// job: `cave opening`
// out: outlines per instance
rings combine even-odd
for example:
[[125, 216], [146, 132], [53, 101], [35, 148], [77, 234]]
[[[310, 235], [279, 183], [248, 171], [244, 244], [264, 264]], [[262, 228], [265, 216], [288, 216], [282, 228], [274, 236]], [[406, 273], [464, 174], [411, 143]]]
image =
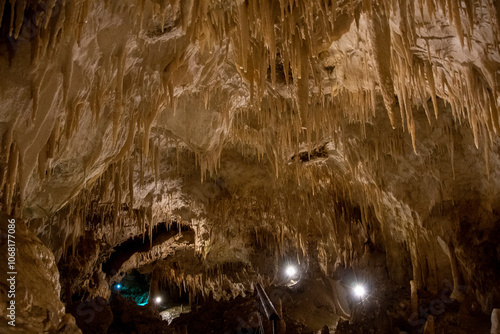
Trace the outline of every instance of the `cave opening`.
[[172, 221], [170, 222], [161, 222], [154, 226], [152, 236], [148, 234], [136, 236], [127, 240], [116, 246], [112, 250], [108, 260], [103, 263], [102, 268], [103, 272], [109, 277], [117, 275], [123, 263], [129, 259], [133, 254], [147, 252], [154, 246], [159, 245], [175, 236], [181, 232], [186, 232], [191, 230], [189, 226], [181, 224], [176, 221]]
[[123, 297], [131, 299], [136, 302], [137, 305], [143, 306], [148, 303], [150, 298], [149, 294], [150, 290], [150, 276], [147, 274], [142, 274], [136, 269], [131, 270], [133, 271], [127, 273], [119, 282], [114, 283], [113, 288], [115, 293], [121, 294]]
[[144, 306], [149, 305], [153, 307], [160, 313], [161, 317], [169, 323], [181, 314], [190, 312], [191, 308], [189, 298], [189, 294], [183, 289], [174, 284], [167, 282], [163, 284], [158, 284], [158, 288], [152, 291], [151, 286], [151, 273], [142, 273], [136, 268], [125, 274], [121, 280], [114, 283], [112, 287], [113, 293], [110, 298], [116, 297], [118, 295], [131, 300], [140, 306]]

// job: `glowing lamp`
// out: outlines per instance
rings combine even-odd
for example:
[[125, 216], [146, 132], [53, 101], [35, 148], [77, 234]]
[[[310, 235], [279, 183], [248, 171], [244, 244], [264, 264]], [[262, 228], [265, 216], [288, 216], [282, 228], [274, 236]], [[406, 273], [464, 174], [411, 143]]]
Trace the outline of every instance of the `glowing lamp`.
[[122, 287], [122, 285], [120, 284], [116, 284], [115, 287], [116, 290], [120, 290]]
[[363, 286], [358, 284], [358, 285], [355, 286], [353, 290], [354, 294], [359, 298], [363, 298], [366, 294], [366, 290]]
[[162, 299], [162, 298], [158, 296], [158, 297], [155, 298], [155, 302], [158, 304], [161, 303]]
[[296, 275], [297, 271], [295, 267], [293, 266], [288, 266], [286, 269], [286, 275], [290, 277], [292, 277]]

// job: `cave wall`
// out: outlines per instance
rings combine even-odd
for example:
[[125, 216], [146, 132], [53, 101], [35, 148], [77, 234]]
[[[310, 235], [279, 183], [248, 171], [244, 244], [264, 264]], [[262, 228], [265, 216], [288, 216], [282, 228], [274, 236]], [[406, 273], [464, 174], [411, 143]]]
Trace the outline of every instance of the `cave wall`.
[[[165, 261], [164, 279], [189, 283], [193, 292], [208, 286], [220, 299], [250, 289], [249, 280], [276, 276], [282, 256], [292, 256], [302, 263], [313, 257], [326, 275], [345, 267], [385, 267], [389, 279], [407, 287], [412, 279], [420, 290], [438, 293], [446, 279], [453, 282], [457, 299], [464, 293], [486, 314], [499, 302], [500, 255], [498, 225], [500, 208], [499, 121], [499, 8], [494, 0], [440, 1], [205, 1], [30, 1], [1, 2], [0, 110], [2, 212], [27, 220], [30, 229], [54, 252], [56, 262], [77, 256], [79, 248], [87, 260], [76, 282], [86, 282], [77, 294], [93, 298], [110, 294], [105, 286], [120, 270], [105, 279], [100, 269], [114, 247], [131, 238], [151, 236], [157, 223], [176, 221], [188, 225], [195, 235], [190, 241], [157, 246], [153, 257], [143, 252], [122, 269], [148, 265], [160, 258], [192, 256], [191, 264], [171, 272], [173, 258]], [[245, 276], [221, 279], [220, 268], [229, 263], [245, 270]]]
[[[65, 307], [60, 298], [61, 285], [59, 279], [59, 273], [53, 253], [27, 227], [24, 221], [10, 218], [3, 212], [0, 216], [3, 222], [8, 220], [8, 224], [1, 223], [0, 228], [2, 235], [1, 243], [2, 247], [17, 245], [14, 262], [8, 261], [8, 257], [12, 256], [11, 252], [2, 252], [0, 258], [3, 264], [14, 263], [14, 270], [4, 271], [1, 274], [2, 283], [0, 283], [1, 299], [1, 313], [2, 321], [0, 328], [4, 333], [40, 333], [44, 332], [59, 333], [81, 333], [75, 323], [75, 319], [69, 314], [65, 314]], [[7, 233], [10, 228], [15, 228], [15, 234]], [[2, 237], [14, 234], [14, 238]], [[16, 242], [8, 244], [8, 240]]]

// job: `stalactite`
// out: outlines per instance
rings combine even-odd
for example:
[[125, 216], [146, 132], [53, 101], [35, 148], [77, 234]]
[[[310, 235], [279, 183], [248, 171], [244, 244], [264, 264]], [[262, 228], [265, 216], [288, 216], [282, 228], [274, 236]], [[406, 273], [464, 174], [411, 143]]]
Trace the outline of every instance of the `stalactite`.
[[6, 2], [8, 0], [0, 0], [0, 26], [2, 26], [3, 20], [4, 8], [5, 10]]
[[181, 5], [180, 7], [181, 11], [181, 15], [182, 27], [184, 31], [188, 31], [188, 27], [191, 22], [193, 13], [194, 1], [192, 0], [188, 0], [184, 1], [180, 1]]
[[436, 93], [436, 87], [434, 81], [434, 74], [430, 63], [429, 63], [425, 65], [425, 69], [427, 77], [427, 80], [429, 84], [429, 90], [431, 95], [432, 101], [432, 105], [434, 108], [434, 115], [437, 119], [438, 115], [438, 111]]
[[247, 73], [248, 63], [247, 56], [248, 58], [248, 50], [250, 50], [250, 36], [247, 10], [245, 2], [239, 2], [238, 9], [239, 29], [240, 37], [239, 35], [241, 45], [240, 50], [240, 69]]
[[122, 164], [121, 160], [114, 166], [113, 170], [114, 178], [114, 198], [113, 221], [113, 234], [112, 239], [114, 244], [116, 237], [116, 229], [121, 209], [121, 180], [122, 168]]
[[500, 135], [500, 118], [499, 113], [498, 111], [499, 107], [495, 101], [495, 98], [491, 89], [487, 89], [488, 96], [489, 100], [489, 108], [491, 113], [490, 115], [495, 131], [497, 135]]
[[57, 52], [55, 51], [59, 48], [58, 38], [62, 33], [62, 31], [66, 17], [65, 7], [66, 3], [61, 1], [61, 5], [59, 9], [55, 25], [51, 27], [49, 34], [50, 34], [49, 42], [46, 53], [51, 56]]
[[488, 180], [490, 180], [490, 160], [489, 156], [490, 150], [490, 146], [489, 144], [490, 142], [486, 136], [487, 136], [486, 130], [484, 130], [483, 133], [483, 142], [484, 152], [484, 156], [485, 162], [484, 160], [485, 168], [485, 172]]
[[129, 203], [129, 213], [130, 219], [133, 219], [134, 205], [134, 175], [135, 157], [131, 154], [128, 160], [129, 160], [128, 169], [129, 173], [128, 178], [129, 198], [130, 202]]
[[10, 21], [9, 19], [10, 24], [8, 36], [12, 37], [14, 26], [15, 20], [14, 22], [15, 16], [15, 10], [16, 0], [9, 0], [10, 2], [11, 10]]
[[8, 160], [8, 176], [7, 181], [5, 185], [4, 196], [5, 205], [6, 211], [10, 213], [12, 204], [12, 197], [13, 199], [18, 173], [19, 162], [20, 156], [19, 151], [16, 143], [15, 142], [10, 145], [10, 152]]
[[48, 0], [46, 4], [46, 16], [45, 14], [46, 19], [44, 23], [44, 29], [47, 29], [51, 17], [55, 6], [57, 2], [57, 0]]
[[11, 1], [12, 7], [12, 12], [14, 12], [14, 2], [15, 4], [15, 22], [14, 39], [17, 39], [21, 30], [22, 24], [23, 26], [24, 13], [26, 8], [27, 2], [27, 0], [18, 0], [17, 2], [15, 1]]
[[160, 144], [159, 140], [158, 140], [155, 146], [154, 158], [155, 164], [154, 162], [155, 180], [155, 184], [157, 187], [158, 182], [160, 179]]
[[372, 46], [374, 49], [374, 58], [376, 62], [376, 72], [387, 112], [392, 126], [395, 127], [394, 108], [394, 87], [390, 73], [390, 45], [384, 41], [390, 40], [390, 30], [387, 18], [380, 8], [380, 6], [373, 2], [373, 25], [371, 28]]
[[125, 56], [126, 52], [125, 50], [125, 46], [121, 46], [117, 54], [117, 70], [116, 81], [115, 98], [115, 102], [113, 116], [113, 142], [116, 143], [118, 134], [119, 124], [123, 110], [123, 82], [125, 67]]
[[148, 203], [148, 207], [146, 209], [147, 218], [148, 222], [148, 232], [150, 244], [150, 248], [152, 248], [153, 236], [153, 230], [154, 224], [152, 206], [152, 202], [150, 203]]
[[[72, 76], [73, 68], [73, 48], [70, 48], [69, 52], [68, 50], [68, 55], [62, 69], [63, 75], [63, 103], [66, 103], [70, 86]], [[34, 96], [34, 100], [35, 102], [35, 98]]]

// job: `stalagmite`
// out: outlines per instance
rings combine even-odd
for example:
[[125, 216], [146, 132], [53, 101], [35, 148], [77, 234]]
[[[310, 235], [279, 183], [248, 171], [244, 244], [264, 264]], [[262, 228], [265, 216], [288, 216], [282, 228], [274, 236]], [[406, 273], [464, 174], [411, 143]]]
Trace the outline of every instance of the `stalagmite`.
[[433, 315], [429, 315], [425, 324], [423, 333], [426, 334], [435, 334], [435, 330], [434, 317]]
[[457, 258], [455, 253], [455, 249], [452, 243], [448, 243], [448, 249], [449, 247], [448, 254], [450, 259], [450, 263], [453, 277], [453, 291], [450, 297], [459, 301], [463, 301], [464, 297], [462, 290], [463, 278], [460, 270], [458, 264]]
[[490, 334], [500, 334], [500, 309], [496, 308], [492, 310], [491, 315], [491, 327]]
[[411, 309], [412, 313], [417, 313], [418, 311], [418, 297], [417, 286], [414, 280], [412, 280], [410, 281], [411, 293]]
[[286, 333], [286, 323], [283, 316], [282, 306], [282, 302], [281, 298], [278, 298], [277, 307], [277, 311], [280, 318], [279, 324], [278, 327], [278, 333], [276, 334], [282, 334]]

